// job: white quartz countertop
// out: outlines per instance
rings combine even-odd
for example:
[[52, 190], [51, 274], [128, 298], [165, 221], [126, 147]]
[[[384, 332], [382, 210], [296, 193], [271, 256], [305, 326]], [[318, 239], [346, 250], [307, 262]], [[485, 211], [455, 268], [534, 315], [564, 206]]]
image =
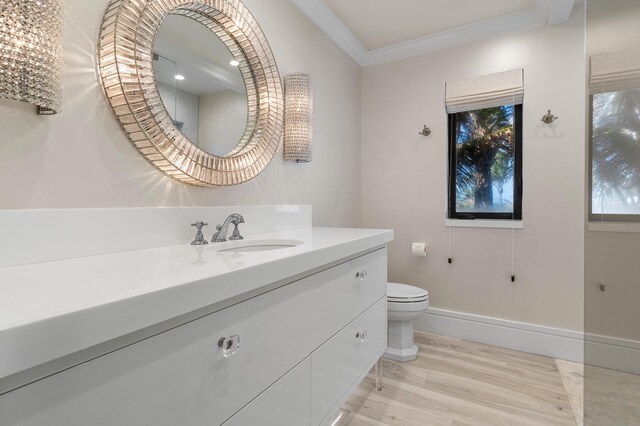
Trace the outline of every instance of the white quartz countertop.
[[187, 244], [17, 266], [0, 269], [0, 379], [15, 373], [204, 307], [249, 294], [273, 283], [385, 244], [393, 239], [393, 231], [338, 228], [308, 228], [248, 236], [245, 240], [286, 239], [304, 241], [301, 245], [269, 251], [247, 252], [218, 252], [215, 244], [198, 247]]

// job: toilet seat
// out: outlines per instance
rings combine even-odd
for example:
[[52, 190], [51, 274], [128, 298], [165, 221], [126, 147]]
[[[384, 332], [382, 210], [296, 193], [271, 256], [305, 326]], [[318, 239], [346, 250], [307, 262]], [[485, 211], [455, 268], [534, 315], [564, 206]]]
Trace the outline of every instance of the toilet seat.
[[388, 302], [397, 303], [417, 303], [428, 302], [429, 298], [428, 291], [421, 288], [404, 284], [389, 282], [387, 286], [387, 298]]

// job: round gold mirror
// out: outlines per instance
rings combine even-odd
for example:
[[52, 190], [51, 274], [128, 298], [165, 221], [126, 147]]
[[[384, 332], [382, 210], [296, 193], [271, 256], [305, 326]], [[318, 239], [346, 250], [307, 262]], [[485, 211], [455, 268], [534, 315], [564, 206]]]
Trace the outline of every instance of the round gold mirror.
[[132, 0], [112, 0], [106, 10], [101, 32], [99, 51], [99, 67], [104, 91], [121, 125], [131, 141], [152, 164], [171, 177], [186, 183], [202, 186], [239, 185], [257, 176], [266, 166], [276, 152], [282, 131], [283, 101], [281, 82], [272, 52], [260, 28], [249, 12], [239, 0], [155, 0], [143, 2]]

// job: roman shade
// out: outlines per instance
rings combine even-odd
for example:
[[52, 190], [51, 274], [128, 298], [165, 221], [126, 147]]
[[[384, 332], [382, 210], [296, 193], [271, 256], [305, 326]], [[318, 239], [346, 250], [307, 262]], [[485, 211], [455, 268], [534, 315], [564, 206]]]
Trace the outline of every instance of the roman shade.
[[630, 89], [640, 89], [640, 49], [636, 48], [627, 50], [591, 56], [590, 59], [590, 94], [611, 92]]
[[446, 108], [448, 114], [506, 105], [517, 105], [523, 103], [524, 93], [524, 69], [515, 70], [481, 76], [446, 83]]

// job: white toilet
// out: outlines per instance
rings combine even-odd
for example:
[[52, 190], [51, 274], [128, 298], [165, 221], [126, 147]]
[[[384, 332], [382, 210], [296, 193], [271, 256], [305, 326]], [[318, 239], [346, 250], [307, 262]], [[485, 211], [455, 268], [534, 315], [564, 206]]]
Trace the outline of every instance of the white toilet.
[[388, 282], [387, 287], [388, 329], [388, 347], [383, 357], [399, 361], [408, 361], [417, 359], [418, 347], [414, 344], [413, 327], [413, 321], [424, 315], [429, 306], [429, 296], [427, 290], [410, 285]]

